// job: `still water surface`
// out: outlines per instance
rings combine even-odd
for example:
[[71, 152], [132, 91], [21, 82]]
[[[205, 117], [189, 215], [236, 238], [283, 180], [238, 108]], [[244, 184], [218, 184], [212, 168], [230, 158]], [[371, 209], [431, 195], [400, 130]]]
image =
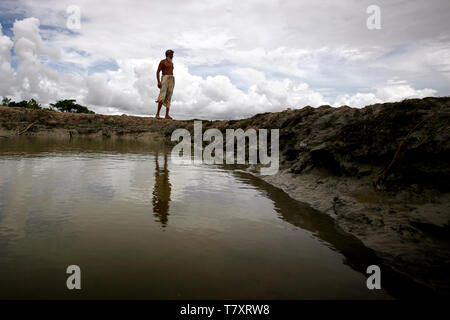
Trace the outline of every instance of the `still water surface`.
[[[170, 153], [162, 147], [120, 142], [83, 141], [59, 142], [21, 138], [20, 140], [0, 141], [0, 298], [115, 298], [164, 299], [168, 298], [191, 299], [201, 298], [214, 299], [264, 298], [275, 299], [324, 298], [389, 298], [390, 294], [384, 290], [367, 290], [365, 268], [374, 261], [373, 254], [358, 241], [337, 228], [329, 217], [289, 198], [285, 193], [243, 172], [205, 165], [175, 165], [170, 160]], [[80, 266], [82, 271], [82, 290], [66, 290], [66, 267], [73, 264]]]

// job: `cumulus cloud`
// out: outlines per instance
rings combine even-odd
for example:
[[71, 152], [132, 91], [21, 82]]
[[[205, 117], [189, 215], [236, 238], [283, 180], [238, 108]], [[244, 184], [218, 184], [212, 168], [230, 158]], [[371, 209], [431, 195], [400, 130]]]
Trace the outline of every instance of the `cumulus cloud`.
[[[76, 97], [81, 98], [83, 89], [80, 85], [81, 78], [67, 75], [49, 67], [43, 65], [42, 61], [46, 59], [56, 60], [60, 57], [59, 50], [47, 46], [40, 36], [39, 29], [40, 21], [34, 17], [15, 21], [13, 26], [14, 38], [14, 42], [8, 37], [2, 35], [0, 39], [0, 55], [3, 81], [2, 82], [1, 91], [3, 96], [9, 96], [17, 100], [34, 98], [43, 103], [48, 104], [56, 100], [71, 97]], [[11, 62], [10, 51], [13, 47], [15, 55], [14, 58], [17, 62], [17, 72], [12, 68], [10, 62]]]
[[354, 107], [363, 107], [367, 105], [378, 103], [399, 101], [410, 98], [422, 98], [435, 95], [436, 94], [436, 90], [428, 88], [422, 89], [414, 89], [407, 81], [395, 80], [389, 80], [385, 83], [377, 86], [372, 89], [376, 92], [370, 93], [359, 93], [352, 95], [345, 95], [339, 96], [334, 104], [334, 106], [346, 105]]
[[[198, 1], [147, 2], [131, 0], [126, 5], [118, 0], [105, 2], [81, 0], [73, 1], [60, 0], [24, 1], [5, 0], [12, 13], [23, 12], [25, 16], [13, 23], [11, 39], [0, 32], [0, 68], [6, 79], [0, 85], [0, 94], [22, 99], [36, 98], [44, 104], [60, 99], [75, 98], [100, 113], [154, 115], [158, 91], [155, 74], [158, 63], [167, 48], [175, 49], [175, 89], [171, 114], [177, 118], [239, 118], [262, 112], [329, 104], [336, 106], [344, 104], [357, 107], [379, 102], [400, 100], [405, 98], [448, 94], [450, 35], [449, 15], [448, 0], [435, 0], [431, 6], [417, 0], [409, 1], [407, 11], [401, 1], [378, 1], [382, 11], [382, 29], [374, 32], [366, 28], [366, 9], [370, 1], [350, 1], [344, 6], [330, 0], [321, 1], [320, 5], [315, 1]], [[81, 8], [81, 30], [66, 29], [67, 7], [74, 4]], [[171, 23], [163, 23], [169, 11]]]
[[[195, 117], [200, 118], [208, 118], [231, 119], [252, 115], [259, 112], [278, 111], [290, 107], [309, 105], [316, 106], [327, 103], [320, 93], [315, 92], [305, 83], [295, 83], [288, 79], [276, 81], [266, 79], [263, 73], [248, 68], [243, 71], [253, 74], [252, 83], [248, 90], [242, 90], [232, 83], [229, 77], [222, 75], [202, 77], [190, 74], [187, 66], [179, 62], [176, 66], [176, 82], [172, 105], [177, 115], [183, 118]], [[142, 115], [153, 114], [158, 90], [156, 86], [155, 77], [157, 61], [147, 59], [139, 60], [119, 61], [119, 70], [102, 74], [96, 73], [86, 77], [87, 94], [85, 101], [90, 105], [109, 108], [108, 111], [115, 113], [131, 112]]]
[[[13, 47], [13, 43], [7, 36], [2, 36], [2, 57], [10, 71], [10, 79], [14, 80], [15, 87], [10, 85], [10, 92], [4, 91], [4, 95], [12, 95], [20, 99], [35, 98], [47, 104], [57, 99], [76, 98], [100, 112], [120, 114], [127, 113], [146, 115], [154, 113], [155, 102], [158, 92], [155, 79], [156, 69], [159, 60], [150, 58], [117, 60], [118, 69], [79, 76], [58, 71], [42, 63], [44, 56], [54, 60], [61, 58], [58, 50], [54, 50], [45, 44], [39, 32], [40, 21], [35, 18], [28, 18], [14, 22], [14, 49], [18, 63], [17, 75], [9, 64], [9, 50]], [[175, 114], [185, 118], [193, 117], [208, 118], [237, 118], [267, 111], [277, 111], [290, 107], [302, 106], [308, 104], [316, 106], [327, 102], [321, 94], [309, 88], [308, 84], [286, 78], [275, 80], [267, 78], [264, 72], [249, 67], [236, 69], [231, 72], [247, 89], [237, 87], [227, 75], [219, 75], [202, 77], [191, 74], [186, 63], [181, 60], [176, 66], [176, 90], [173, 100], [173, 105], [176, 109]], [[267, 55], [266, 59], [270, 61], [280, 57], [285, 50], [283, 48]], [[251, 54], [246, 58], [250, 60], [255, 56]], [[253, 65], [257, 66], [260, 61], [253, 61]], [[73, 55], [82, 55], [76, 51]]]
[[2, 76], [2, 80], [0, 83], [0, 95], [5, 95], [9, 94], [13, 84], [13, 80], [15, 72], [11, 66], [11, 60], [10, 51], [13, 46], [13, 43], [9, 37], [3, 35], [2, 31], [2, 27], [0, 24], [0, 73]]

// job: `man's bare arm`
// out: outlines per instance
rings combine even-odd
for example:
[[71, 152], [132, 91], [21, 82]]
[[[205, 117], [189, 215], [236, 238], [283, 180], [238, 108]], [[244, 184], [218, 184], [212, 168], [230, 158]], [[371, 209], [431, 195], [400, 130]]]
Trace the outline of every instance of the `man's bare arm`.
[[161, 86], [160, 75], [159, 75], [162, 70], [162, 61], [161, 61], [158, 67], [156, 74], [158, 86], [159, 89]]

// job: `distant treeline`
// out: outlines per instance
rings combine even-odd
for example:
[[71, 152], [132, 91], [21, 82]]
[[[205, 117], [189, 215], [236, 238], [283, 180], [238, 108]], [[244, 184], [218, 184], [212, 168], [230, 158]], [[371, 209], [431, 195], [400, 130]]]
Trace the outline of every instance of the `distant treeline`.
[[87, 107], [77, 104], [75, 99], [61, 100], [53, 104], [50, 104], [50, 108], [43, 108], [34, 98], [28, 101], [24, 100], [17, 102], [13, 101], [5, 96], [2, 101], [2, 106], [13, 107], [19, 107], [31, 109], [57, 110], [61, 112], [80, 113], [85, 113], [92, 114], [96, 113], [92, 111], [87, 108]]

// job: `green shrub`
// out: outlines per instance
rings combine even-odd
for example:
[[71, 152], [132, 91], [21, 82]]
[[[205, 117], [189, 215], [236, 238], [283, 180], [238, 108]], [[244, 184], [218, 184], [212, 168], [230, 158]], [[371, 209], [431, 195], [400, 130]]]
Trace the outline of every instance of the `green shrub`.
[[62, 112], [81, 113], [93, 114], [96, 113], [92, 111], [87, 108], [87, 107], [77, 104], [75, 99], [71, 99], [67, 100], [63, 100], [59, 101], [54, 104], [50, 104], [50, 106]]
[[9, 104], [11, 101], [11, 99], [6, 97], [3, 97], [2, 102], [2, 106], [9, 106]]
[[21, 107], [31, 109], [42, 109], [40, 104], [34, 99], [30, 99], [29, 101], [23, 100], [19, 102], [12, 101], [10, 98], [4, 97], [2, 101], [2, 105], [10, 107]]

